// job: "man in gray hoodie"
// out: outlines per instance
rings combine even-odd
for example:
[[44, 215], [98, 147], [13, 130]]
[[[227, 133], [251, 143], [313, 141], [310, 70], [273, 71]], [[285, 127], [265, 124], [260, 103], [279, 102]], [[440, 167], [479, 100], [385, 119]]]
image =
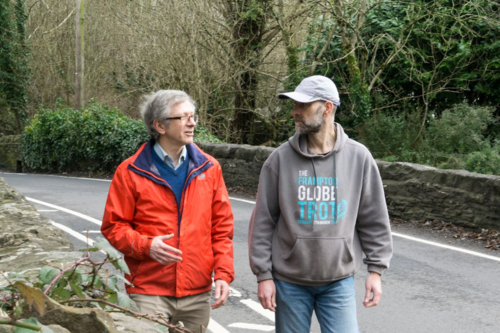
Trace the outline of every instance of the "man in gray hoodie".
[[339, 95], [335, 85], [330, 79], [323, 76], [312, 76], [303, 80], [294, 92], [279, 94], [279, 99], [292, 99], [295, 103], [292, 113], [295, 120], [296, 134], [272, 153], [264, 164], [261, 172], [256, 203], [250, 222], [249, 235], [249, 251], [251, 268], [258, 280], [258, 296], [263, 308], [276, 312], [276, 333], [305, 333], [310, 331], [312, 313], [314, 309], [323, 332], [358, 333], [353, 275], [364, 261], [370, 273], [366, 281], [366, 293], [363, 303], [366, 308], [378, 305], [382, 293], [381, 276], [392, 256], [392, 240], [382, 181], [375, 161], [366, 147], [349, 138], [340, 125], [334, 122], [335, 111], [340, 104]]

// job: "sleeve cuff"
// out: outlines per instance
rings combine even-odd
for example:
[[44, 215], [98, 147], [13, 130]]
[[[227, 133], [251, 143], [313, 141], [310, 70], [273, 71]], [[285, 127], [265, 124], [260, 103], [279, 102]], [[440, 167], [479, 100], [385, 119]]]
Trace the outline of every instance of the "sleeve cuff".
[[222, 280], [225, 281], [229, 286], [232, 281], [231, 279], [226, 276], [225, 276], [219, 275], [221, 276], [214, 276], [214, 281], [218, 280]]
[[264, 272], [257, 274], [257, 282], [262, 282], [260, 281], [266, 280], [273, 279], [272, 273], [271, 271], [268, 271]]
[[146, 257], [149, 256], [151, 245], [153, 238], [153, 237], [146, 236], [142, 235], [139, 239], [135, 246], [132, 243], [133, 251], [133, 257], [137, 259], [142, 260]]
[[150, 252], [151, 245], [153, 240], [153, 237], [148, 237], [146, 241], [145, 247], [144, 251], [145, 255], [149, 256]]
[[378, 275], [383, 275], [383, 271], [384, 272], [386, 268], [382, 266], [374, 265], [368, 265], [368, 272], [374, 272], [380, 274]]

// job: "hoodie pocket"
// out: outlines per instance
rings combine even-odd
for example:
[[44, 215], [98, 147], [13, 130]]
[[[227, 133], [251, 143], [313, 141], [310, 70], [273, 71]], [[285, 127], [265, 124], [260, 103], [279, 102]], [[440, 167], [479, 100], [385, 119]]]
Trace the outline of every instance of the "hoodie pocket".
[[354, 267], [353, 258], [346, 241], [345, 238], [323, 237], [298, 237], [293, 247], [288, 256], [284, 258], [283, 267], [276, 267], [277, 272], [295, 279], [314, 282], [331, 281], [352, 275], [354, 272]]

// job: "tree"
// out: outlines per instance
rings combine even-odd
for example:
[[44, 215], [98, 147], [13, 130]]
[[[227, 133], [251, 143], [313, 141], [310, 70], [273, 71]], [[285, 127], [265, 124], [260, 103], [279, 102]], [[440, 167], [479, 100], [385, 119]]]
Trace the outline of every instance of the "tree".
[[[312, 72], [333, 77], [340, 87], [343, 103], [342, 110], [347, 109], [350, 115], [340, 114], [350, 127], [360, 129], [360, 125], [373, 113], [385, 111], [419, 113], [423, 127], [432, 110], [437, 112], [466, 99], [475, 103], [487, 101], [485, 96], [479, 98], [481, 87], [495, 87], [499, 84], [486, 83], [483, 78], [487, 73], [494, 77], [493, 83], [500, 77], [495, 71], [498, 65], [500, 46], [493, 36], [498, 36], [498, 4], [490, 0], [472, 1], [453, 1], [445, 0], [423, 1], [339, 1], [317, 1], [317, 6], [323, 8], [323, 13], [311, 26], [306, 49], [308, 55], [304, 64], [310, 66]], [[490, 102], [497, 97], [491, 94]]]
[[7, 134], [21, 133], [28, 116], [27, 105], [27, 87], [30, 72], [28, 66], [29, 51], [26, 40], [26, 32], [25, 25], [27, 18], [25, 4], [24, 0], [17, 0], [14, 5], [8, 0], [0, 0], [0, 110], [2, 110], [0, 117], [0, 132]]
[[235, 74], [233, 79], [234, 85], [234, 115], [232, 123], [235, 136], [240, 143], [253, 143], [253, 133], [254, 119], [256, 104], [256, 95], [258, 84], [258, 75], [257, 70], [262, 60], [262, 51], [266, 44], [266, 40], [264, 40], [264, 35], [267, 31], [268, 24], [272, 2], [268, 0], [240, 0], [236, 1], [222, 1], [223, 14], [231, 30], [232, 39], [230, 43], [233, 53], [234, 61], [239, 70]]

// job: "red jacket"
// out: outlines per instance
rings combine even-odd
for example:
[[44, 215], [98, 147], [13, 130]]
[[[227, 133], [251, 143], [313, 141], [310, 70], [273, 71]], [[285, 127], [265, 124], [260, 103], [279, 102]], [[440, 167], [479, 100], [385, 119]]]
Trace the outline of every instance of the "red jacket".
[[[186, 145], [190, 163], [179, 209], [173, 192], [170, 187], [160, 176], [152, 159], [153, 139], [142, 146], [137, 153], [120, 164], [113, 177], [106, 204], [101, 232], [115, 248], [124, 254], [130, 273], [124, 275], [134, 286], [126, 286], [127, 293], [180, 297], [197, 294], [211, 290], [213, 271], [215, 279], [223, 279], [230, 284], [234, 279], [232, 236], [234, 222], [230, 202], [219, 163], [212, 157], [202, 151], [194, 144]], [[174, 233], [173, 238], [164, 242], [181, 250], [183, 260], [177, 263], [163, 266], [148, 256], [153, 237]]]

